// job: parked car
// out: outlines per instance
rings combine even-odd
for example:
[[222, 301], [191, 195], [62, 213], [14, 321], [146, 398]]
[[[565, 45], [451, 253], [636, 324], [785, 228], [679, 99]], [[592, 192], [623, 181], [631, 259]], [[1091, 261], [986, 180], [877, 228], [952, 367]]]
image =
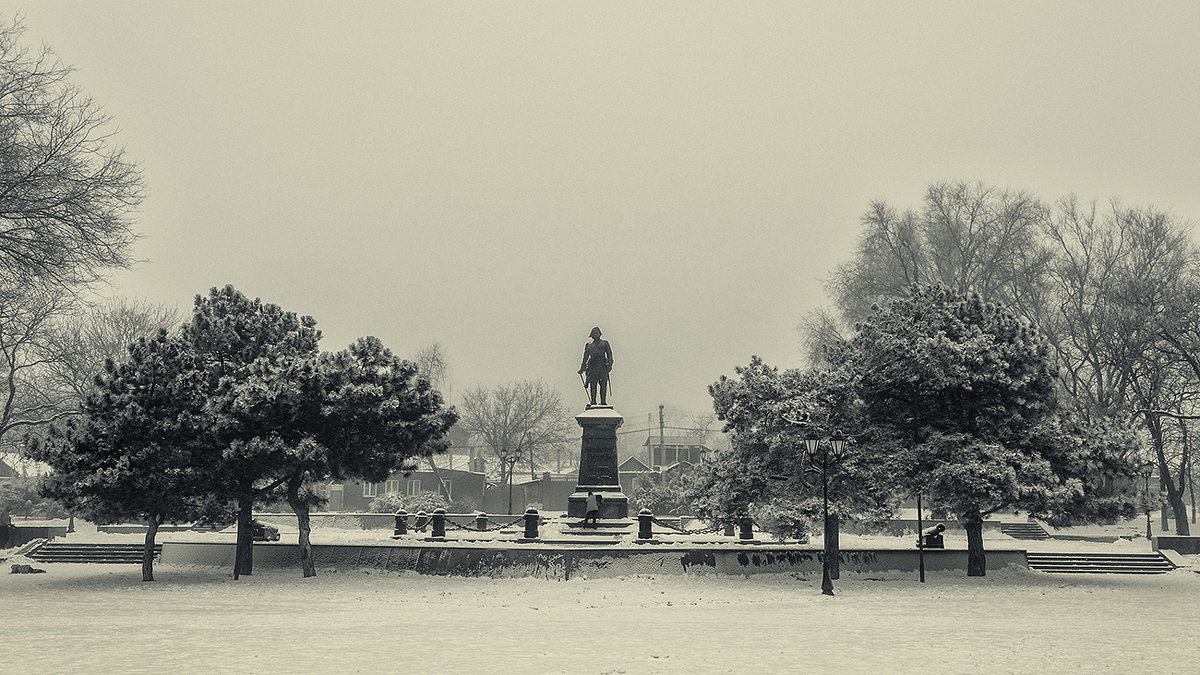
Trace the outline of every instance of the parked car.
[[280, 541], [280, 530], [275, 526], [255, 519], [251, 522], [254, 541]]

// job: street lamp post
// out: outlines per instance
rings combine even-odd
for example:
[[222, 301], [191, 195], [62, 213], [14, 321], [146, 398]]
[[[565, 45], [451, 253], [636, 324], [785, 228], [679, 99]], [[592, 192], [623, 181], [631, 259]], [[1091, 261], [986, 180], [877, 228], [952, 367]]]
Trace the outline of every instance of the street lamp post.
[[[831, 547], [828, 489], [828, 472], [830, 461], [830, 453], [832, 449], [832, 458], [835, 462], [841, 458], [847, 439], [840, 431], [835, 432], [829, 439], [822, 439], [820, 434], [814, 429], [810, 429], [803, 440], [807, 453], [815, 458], [820, 450], [820, 467], [822, 482], [823, 512], [823, 541], [824, 553], [822, 557], [822, 595], [834, 596], [833, 586], [830, 571]], [[827, 444], [822, 444], [822, 440], [827, 440]]]
[[1151, 465], [1146, 465], [1143, 469], [1142, 473], [1144, 480], [1144, 496], [1146, 523], [1146, 537], [1148, 541], [1152, 541], [1151, 517], [1150, 496], [1149, 489], [1150, 479], [1153, 471]]

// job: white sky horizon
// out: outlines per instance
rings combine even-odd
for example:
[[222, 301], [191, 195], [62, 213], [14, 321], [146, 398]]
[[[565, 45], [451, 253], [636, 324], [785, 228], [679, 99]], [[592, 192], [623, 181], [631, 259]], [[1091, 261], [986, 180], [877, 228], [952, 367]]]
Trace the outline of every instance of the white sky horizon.
[[587, 403], [575, 373], [591, 326], [599, 325], [614, 348], [613, 405], [636, 427], [661, 405], [710, 412], [706, 386], [756, 355], [781, 368], [804, 365], [795, 326], [805, 313], [827, 303], [821, 283], [852, 250], [860, 218], [873, 198], [915, 208], [929, 183], [961, 179], [1032, 192], [1048, 202], [1073, 192], [1083, 200], [1163, 207], [1187, 222], [1200, 218], [1200, 55], [1200, 6], [1189, 3], [852, 4], [667, 2], [650, 5], [617, 3], [167, 3], [34, 1], [22, 5], [26, 45], [48, 44], [77, 71], [74, 79], [114, 116], [129, 157], [143, 167], [148, 195], [138, 216], [136, 256], [147, 262], [113, 277], [112, 292], [189, 309], [194, 295], [224, 284], [317, 319], [327, 351], [372, 334], [403, 357], [439, 341], [450, 360], [453, 391], [537, 378], [556, 386], [571, 409]]

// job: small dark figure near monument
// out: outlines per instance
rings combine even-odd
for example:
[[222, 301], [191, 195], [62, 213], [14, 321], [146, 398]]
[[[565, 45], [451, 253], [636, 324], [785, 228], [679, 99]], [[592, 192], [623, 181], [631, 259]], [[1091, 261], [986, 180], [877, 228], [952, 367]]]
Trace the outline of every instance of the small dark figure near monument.
[[607, 398], [609, 379], [609, 374], [613, 365], [613, 356], [609, 342], [601, 338], [602, 333], [599, 327], [594, 327], [590, 334], [592, 341], [585, 345], [581, 364], [578, 374], [582, 376], [586, 373], [585, 389], [588, 391], [591, 405], [597, 405], [597, 393], [601, 405], [607, 405]]
[[598, 516], [600, 505], [603, 499], [601, 495], [594, 494], [592, 491], [588, 491], [586, 502], [586, 512], [582, 527], [587, 527], [590, 519], [593, 528], [598, 528]]

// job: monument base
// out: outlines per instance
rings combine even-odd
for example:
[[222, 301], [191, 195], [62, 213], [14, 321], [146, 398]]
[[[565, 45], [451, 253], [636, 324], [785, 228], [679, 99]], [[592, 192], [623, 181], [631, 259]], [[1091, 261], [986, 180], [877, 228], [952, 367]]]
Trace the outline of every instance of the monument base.
[[628, 500], [618, 484], [617, 486], [598, 486], [590, 487], [578, 486], [583, 491], [577, 491], [569, 496], [568, 500], [567, 517], [583, 519], [586, 515], [586, 502], [589, 490], [602, 497], [599, 510], [599, 519], [623, 519], [628, 518]]

